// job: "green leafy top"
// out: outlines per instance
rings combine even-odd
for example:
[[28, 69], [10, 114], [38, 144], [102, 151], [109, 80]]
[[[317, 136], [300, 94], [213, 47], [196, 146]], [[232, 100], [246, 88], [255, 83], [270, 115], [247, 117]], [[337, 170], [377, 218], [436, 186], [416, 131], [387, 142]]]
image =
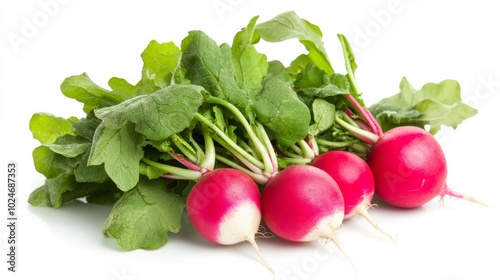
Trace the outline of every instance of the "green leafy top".
[[412, 125], [424, 128], [429, 125], [429, 131], [433, 134], [439, 131], [443, 125], [455, 128], [464, 120], [473, 116], [477, 113], [477, 110], [462, 102], [460, 95], [460, 87], [457, 81], [453, 80], [445, 80], [439, 83], [427, 83], [419, 90], [414, 89], [404, 76], [400, 84], [400, 92], [392, 96], [383, 99], [370, 107], [370, 111], [375, 115], [378, 121], [384, 130], [403, 125]]
[[258, 38], [271, 42], [279, 42], [294, 38], [299, 40], [306, 48], [310, 52], [307, 56], [309, 61], [313, 63], [328, 74], [333, 74], [334, 72], [323, 44], [322, 37], [323, 35], [319, 27], [299, 17], [295, 12], [291, 11], [280, 14], [272, 19], [260, 24], [256, 25], [257, 37], [253, 40], [258, 40]]

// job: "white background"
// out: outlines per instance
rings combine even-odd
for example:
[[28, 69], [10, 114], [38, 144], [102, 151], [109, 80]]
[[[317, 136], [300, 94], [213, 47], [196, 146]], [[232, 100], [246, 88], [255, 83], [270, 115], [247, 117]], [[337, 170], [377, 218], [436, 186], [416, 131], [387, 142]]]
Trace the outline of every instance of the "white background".
[[[17, 193], [18, 243], [16, 274], [7, 271], [6, 183], [0, 185], [2, 224], [0, 228], [0, 279], [93, 279], [97, 280], [192, 279], [203, 276], [218, 279], [273, 279], [249, 245], [219, 246], [204, 240], [186, 223], [179, 234], [171, 234], [169, 243], [160, 249], [125, 252], [117, 246], [115, 240], [102, 236], [101, 229], [111, 207], [75, 203], [56, 209], [32, 207], [26, 203], [29, 193], [43, 183], [43, 177], [34, 170], [30, 153], [37, 145], [28, 128], [29, 117], [36, 112], [48, 112], [61, 117], [84, 117], [80, 104], [63, 96], [59, 90], [60, 83], [68, 76], [87, 72], [94, 81], [103, 86], [111, 76], [123, 77], [134, 84], [139, 78], [142, 65], [140, 54], [150, 40], [181, 42], [189, 30], [202, 29], [219, 43], [232, 41], [232, 36], [256, 14], [263, 21], [291, 9], [322, 28], [326, 48], [337, 72], [345, 72], [336, 33], [344, 33], [351, 42], [358, 62], [357, 77], [367, 105], [398, 92], [399, 81], [405, 75], [417, 89], [427, 82], [436, 82], [450, 78], [460, 81], [464, 101], [478, 109], [479, 114], [463, 123], [457, 130], [446, 129], [437, 136], [449, 161], [449, 185], [484, 200], [491, 205], [490, 209], [448, 198], [443, 209], [437, 199], [417, 209], [402, 211], [382, 205], [369, 211], [386, 230], [397, 236], [398, 244], [391, 243], [361, 220], [348, 221], [338, 232], [338, 239], [356, 266], [355, 270], [333, 246], [317, 242], [293, 244], [273, 239], [258, 239], [261, 250], [276, 271], [276, 279], [432, 279], [439, 280], [500, 279], [498, 256], [500, 249], [498, 207], [500, 201], [498, 133], [500, 94], [499, 16], [495, 1], [413, 1], [407, 0], [347, 1], [278, 1], [209, 0], [153, 1], [1, 0], [0, 92], [1, 136], [0, 182], [6, 182], [7, 161], [17, 161], [19, 184]], [[262, 44], [257, 47], [271, 58], [288, 62], [304, 50], [297, 41], [276, 45]]]

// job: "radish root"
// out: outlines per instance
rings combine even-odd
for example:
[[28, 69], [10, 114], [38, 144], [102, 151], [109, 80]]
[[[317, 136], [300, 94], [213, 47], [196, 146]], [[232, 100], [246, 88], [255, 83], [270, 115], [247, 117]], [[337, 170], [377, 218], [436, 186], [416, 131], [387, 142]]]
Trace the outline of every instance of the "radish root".
[[489, 208], [490, 206], [486, 203], [475, 198], [475, 197], [465, 194], [463, 194], [445, 185], [445, 186], [439, 195], [440, 195], [440, 201], [443, 206], [444, 204], [444, 197], [449, 196], [467, 201]]
[[353, 211], [353, 212], [357, 214], [363, 218], [368, 222], [377, 230], [384, 235], [390, 239], [393, 243], [397, 243], [397, 239], [392, 235], [385, 230], [380, 226], [375, 221], [370, 215], [367, 210], [371, 208], [372, 207], [377, 206], [374, 204], [370, 204], [367, 200], [366, 203], [362, 203], [357, 206]]
[[275, 273], [272, 267], [271, 266], [264, 257], [261, 252], [254, 238], [247, 238], [246, 240], [251, 244], [256, 252], [260, 258], [262, 262], [271, 273], [275, 276]]

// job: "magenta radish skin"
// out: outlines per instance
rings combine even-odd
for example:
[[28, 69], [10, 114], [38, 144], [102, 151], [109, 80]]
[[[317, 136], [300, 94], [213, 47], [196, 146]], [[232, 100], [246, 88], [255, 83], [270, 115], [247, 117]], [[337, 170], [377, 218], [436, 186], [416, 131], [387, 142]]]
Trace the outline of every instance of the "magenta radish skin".
[[319, 155], [312, 161], [312, 165], [325, 171], [336, 181], [343, 196], [344, 200], [344, 219], [347, 219], [359, 213], [358, 206], [369, 208], [374, 195], [375, 187], [374, 177], [370, 168], [366, 162], [360, 157], [352, 153], [344, 151], [329, 151]]
[[[249, 177], [241, 171], [234, 169], [216, 169], [202, 176], [190, 192], [187, 198], [186, 206], [187, 214], [195, 229], [206, 239], [219, 244], [229, 245], [245, 241], [250, 238], [253, 238], [258, 229], [261, 220], [260, 201], [260, 192], [255, 182]], [[230, 224], [235, 223], [238, 225], [233, 226]], [[225, 229], [231, 232], [224, 232], [224, 229]]]
[[384, 200], [390, 204], [402, 208], [412, 208], [421, 206], [435, 197], [442, 193], [446, 186], [447, 166], [444, 153], [441, 147], [435, 138], [427, 131], [418, 127], [410, 126], [403, 126], [394, 128], [384, 133], [380, 138], [373, 146], [368, 154], [367, 161], [373, 173], [375, 181], [375, 192]]
[[366, 162], [362, 158], [355, 154], [346, 151], [334, 150], [320, 154], [312, 161], [312, 165], [323, 170], [329, 174], [337, 183], [344, 199], [344, 220], [358, 215], [362, 217], [371, 224], [374, 228], [394, 241], [397, 241], [393, 236], [380, 227], [368, 213], [368, 209], [372, 206], [371, 202], [373, 198], [375, 189], [375, 184], [374, 177], [370, 168]]
[[198, 232], [202, 236], [208, 240], [223, 245], [229, 245], [247, 241], [251, 244], [265, 266], [274, 274], [273, 270], [262, 255], [255, 240], [255, 236], [258, 231], [262, 218], [260, 202], [260, 192], [257, 185], [248, 175], [241, 171], [235, 169], [225, 168], [219, 168], [204, 174], [191, 190], [188, 195], [186, 203], [186, 210], [189, 218], [193, 226]]
[[276, 235], [286, 240], [298, 242], [317, 240], [322, 238], [334, 240], [335, 230], [341, 225], [344, 214], [344, 201], [337, 184], [333, 178], [324, 171], [316, 167], [305, 165], [293, 165], [282, 170], [269, 180], [262, 194], [261, 201], [263, 218], [270, 230]]
[[375, 179], [375, 193], [388, 203], [394, 206], [402, 208], [412, 208], [419, 207], [437, 196], [450, 196], [487, 206], [489, 206], [469, 195], [462, 194], [446, 186], [447, 167], [444, 152], [435, 138], [429, 132], [422, 128], [414, 126], [404, 126], [396, 127], [384, 133], [380, 125], [370, 111], [361, 105], [352, 95], [348, 94], [346, 98], [361, 116], [366, 125], [354, 126], [340, 119], [335, 119], [339, 124], [362, 141], [370, 145], [370, 150], [367, 155], [367, 160]]

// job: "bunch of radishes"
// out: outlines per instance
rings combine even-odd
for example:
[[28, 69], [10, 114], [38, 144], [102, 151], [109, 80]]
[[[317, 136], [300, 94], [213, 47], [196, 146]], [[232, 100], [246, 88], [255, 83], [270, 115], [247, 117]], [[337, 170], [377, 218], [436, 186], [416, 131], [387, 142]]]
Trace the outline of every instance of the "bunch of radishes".
[[[470, 196], [463, 195], [446, 187], [447, 167], [444, 153], [438, 142], [431, 133], [421, 127], [404, 125], [395, 127], [384, 132], [372, 113], [362, 104], [354, 77], [355, 63], [347, 40], [340, 34], [351, 92], [341, 94], [344, 104], [348, 104], [345, 111], [336, 113], [335, 124], [343, 131], [361, 141], [362, 152], [356, 154], [355, 149], [346, 149], [352, 142], [346, 141], [338, 145], [330, 143], [331, 149], [320, 152], [314, 135], [310, 135], [295, 146], [296, 151], [288, 151], [272, 146], [264, 129], [257, 129], [259, 136], [250, 137], [252, 144], [257, 146], [261, 144], [266, 147], [261, 155], [271, 168], [265, 172], [237, 156], [243, 168], [225, 167], [204, 173], [188, 194], [186, 207], [187, 213], [195, 229], [206, 239], [221, 244], [233, 244], [246, 241], [251, 243], [267, 267], [272, 270], [261, 254], [255, 242], [255, 237], [262, 222], [275, 236], [294, 242], [304, 242], [322, 239], [332, 241], [343, 252], [336, 238], [336, 231], [345, 220], [357, 215], [363, 217], [375, 228], [395, 242], [394, 237], [379, 226], [366, 211], [373, 206], [372, 201], [375, 193], [388, 204], [401, 208], [412, 208], [421, 206], [437, 196], [452, 196], [478, 202]], [[284, 168], [277, 168], [280, 156], [288, 160]], [[253, 134], [253, 129], [248, 129], [249, 134]], [[235, 107], [231, 112], [238, 112]]]
[[[354, 77], [355, 63], [347, 39], [338, 35], [343, 47], [350, 92], [338, 92], [343, 101], [336, 99], [339, 104], [347, 104], [344, 111], [336, 113], [334, 121], [338, 129], [360, 141], [362, 152], [346, 148], [354, 142], [350, 140], [337, 144], [328, 144], [331, 148], [320, 152], [313, 133], [290, 150], [274, 147], [264, 127], [257, 122], [252, 125], [238, 109], [228, 102], [212, 98], [211, 103], [224, 107], [240, 122], [250, 142], [248, 146], [256, 147], [262, 164], [252, 163], [252, 156], [245, 156], [245, 151], [236, 149], [238, 145], [225, 138], [224, 133], [201, 116], [197, 119], [213, 131], [215, 140], [235, 157], [237, 164], [222, 157], [212, 158], [212, 164], [202, 172], [195, 166], [197, 182], [187, 195], [186, 211], [195, 229], [206, 239], [219, 244], [232, 244], [247, 241], [251, 243], [267, 267], [273, 271], [258, 249], [255, 238], [262, 223], [277, 237], [294, 242], [307, 242], [321, 239], [331, 241], [343, 252], [336, 238], [336, 231], [345, 220], [357, 215], [363, 217], [375, 228], [394, 241], [394, 237], [379, 226], [366, 211], [373, 206], [372, 201], [375, 193], [388, 204], [401, 208], [412, 208], [421, 206], [436, 197], [447, 195], [478, 202], [471, 197], [463, 195], [446, 187], [447, 167], [444, 153], [438, 142], [431, 133], [421, 127], [404, 125], [395, 127], [384, 132], [374, 116], [362, 103]], [[213, 160], [221, 160], [225, 167], [214, 168]], [[288, 160], [284, 166], [278, 164], [280, 158]]]
[[449, 195], [460, 198], [469, 198], [450, 189], [446, 186], [447, 167], [444, 153], [437, 140], [426, 130], [413, 126], [405, 126], [397, 127], [383, 133], [373, 116], [366, 109], [363, 114], [369, 119], [363, 120], [370, 124], [369, 133], [374, 133], [370, 149], [366, 161], [357, 155], [348, 151], [334, 150], [317, 155], [310, 164], [291, 165], [273, 175], [263, 187], [262, 194], [255, 182], [244, 172], [228, 168], [217, 169], [203, 175], [190, 192], [188, 196], [186, 207], [190, 219], [197, 231], [208, 240], [222, 244], [233, 244], [248, 240], [261, 256], [254, 239], [262, 219], [269, 230], [277, 236], [289, 241], [302, 242], [324, 239], [332, 241], [340, 248], [335, 236], [336, 231], [345, 219], [358, 215], [367, 219], [373, 226], [392, 239], [391, 235], [381, 229], [370, 217], [366, 211], [372, 206], [372, 198], [376, 192], [387, 203], [397, 207], [408, 208], [419, 207], [437, 196]]
[[[120, 197], [105, 226], [113, 225], [115, 217], [123, 217], [117, 228], [126, 228], [132, 223], [123, 212], [128, 202], [123, 193], [133, 194], [140, 174], [151, 180], [168, 180], [171, 198], [179, 207], [164, 206], [165, 217], [173, 207], [177, 218], [185, 197], [187, 214], [195, 229], [206, 239], [219, 244], [232, 244], [247, 241], [251, 243], [267, 267], [272, 270], [259, 251], [255, 239], [261, 225], [280, 238], [294, 242], [306, 242], [320, 239], [333, 241], [341, 251], [335, 232], [345, 220], [357, 215], [362, 216], [383, 234], [394, 240], [393, 236], [384, 230], [367, 214], [375, 194], [391, 205], [402, 208], [419, 207], [437, 196], [449, 195], [478, 202], [449, 188], [446, 183], [447, 167], [444, 153], [435, 137], [423, 127], [428, 124], [418, 118], [417, 126], [400, 125], [401, 119], [389, 129], [383, 129], [378, 120], [364, 105], [354, 75], [357, 66], [351, 49], [344, 36], [339, 35], [347, 71], [345, 75], [334, 72], [323, 45], [319, 28], [288, 11], [267, 22], [256, 25], [257, 16], [236, 35], [232, 47], [226, 44], [218, 45], [202, 31], [191, 31], [178, 49], [174, 44], [151, 43], [144, 55], [143, 79], [134, 86], [116, 78], [111, 81], [113, 91], [105, 91], [91, 85], [86, 75], [70, 77], [62, 84], [65, 94], [84, 103], [87, 119], [79, 121], [62, 120], [70, 129], [61, 132], [44, 147], [35, 154], [35, 162], [45, 162], [55, 157], [62, 162], [75, 162], [73, 169], [42, 170], [49, 183], [34, 191], [30, 198], [32, 204], [60, 207], [64, 198], [91, 197], [102, 190], [100, 184], [107, 181], [113, 199]], [[310, 53], [298, 55], [288, 68], [278, 61], [268, 61], [266, 56], [256, 51], [254, 45], [261, 39], [272, 42], [278, 42], [292, 38], [298, 39]], [[451, 108], [464, 110], [458, 93], [453, 90], [456, 106], [441, 104], [432, 98], [424, 100], [440, 113]], [[473, 115], [472, 111], [452, 120], [451, 127]], [[119, 152], [121, 158], [105, 159], [103, 151], [114, 156]], [[420, 114], [411, 105], [406, 104], [413, 116]], [[145, 236], [161, 235], [164, 229], [156, 229], [154, 235], [147, 232]], [[431, 126], [451, 125], [437, 120]], [[74, 188], [64, 186], [74, 178]], [[144, 245], [131, 244], [128, 249], [137, 248]], [[54, 196], [59, 200], [52, 198], [52, 189], [59, 189]], [[392, 118], [399, 113], [388, 110]], [[188, 184], [176, 183], [181, 180], [189, 180]]]

